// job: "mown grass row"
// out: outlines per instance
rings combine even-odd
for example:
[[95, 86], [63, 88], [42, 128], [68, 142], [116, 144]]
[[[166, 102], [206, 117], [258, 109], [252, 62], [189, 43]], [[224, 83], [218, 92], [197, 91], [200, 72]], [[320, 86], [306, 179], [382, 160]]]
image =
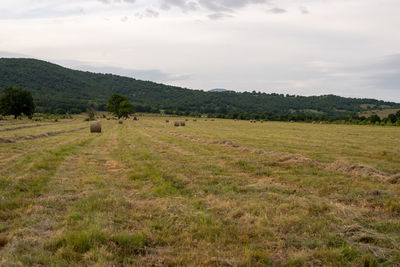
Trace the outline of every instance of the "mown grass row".
[[144, 123], [149, 126], [167, 130], [185, 133], [196, 136], [201, 138], [223, 140], [230, 140], [243, 146], [247, 147], [263, 149], [267, 151], [277, 151], [302, 154], [324, 162], [331, 162], [337, 160], [342, 160], [366, 164], [387, 172], [394, 173], [400, 173], [400, 151], [398, 148], [400, 144], [400, 128], [392, 127], [387, 128], [383, 127], [346, 125], [317, 125], [302, 123], [269, 122], [261, 124], [251, 124], [245, 121], [217, 120], [213, 122], [201, 120], [194, 122], [189, 121], [185, 128], [175, 128], [161, 120], [148, 118]]
[[[323, 238], [314, 236], [312, 242], [321, 241], [317, 247], [321, 247], [330, 243], [329, 239], [333, 236], [339, 240], [338, 244], [348, 244], [355, 243], [355, 249], [359, 250], [358, 256], [362, 258], [363, 253], [368, 254], [367, 246], [382, 246], [385, 251], [381, 253], [381, 261], [386, 262], [387, 253], [393, 256], [395, 262], [399, 255], [395, 252], [398, 247], [398, 228], [394, 231], [383, 231], [386, 235], [377, 232], [368, 230], [366, 234], [363, 230], [373, 228], [377, 223], [382, 226], [387, 222], [388, 229], [398, 226], [397, 213], [389, 208], [382, 216], [382, 210], [375, 212], [364, 208], [365, 200], [360, 203], [356, 202], [365, 198], [369, 201], [381, 203], [382, 201], [388, 203], [387, 200], [396, 202], [397, 196], [394, 192], [383, 191], [383, 194], [388, 194], [389, 196], [384, 197], [375, 191], [371, 191], [371, 188], [382, 188], [379, 181], [370, 181], [366, 179], [353, 183], [354, 177], [343, 177], [339, 174], [315, 169], [310, 166], [281, 166], [277, 164], [269, 163], [260, 157], [247, 154], [244, 157], [232, 151], [222, 153], [221, 157], [229, 164], [221, 169], [226, 170], [233, 170], [233, 173], [240, 173], [240, 170], [250, 174], [247, 178], [267, 176], [284, 184], [289, 184], [292, 188], [283, 188], [275, 185], [258, 188], [259, 195], [253, 191], [249, 191], [240, 184], [236, 184], [230, 188], [234, 193], [241, 194], [247, 198], [260, 198], [259, 200], [266, 200], [270, 203], [270, 199], [261, 199], [270, 191], [276, 192], [282, 202], [289, 207], [293, 206], [293, 210], [305, 214], [304, 223], [296, 221], [296, 225], [300, 226], [299, 232], [294, 231], [293, 235], [295, 240], [306, 240], [310, 238], [309, 233], [301, 235], [301, 227], [313, 226], [313, 221], [319, 221], [325, 226], [320, 229], [321, 233], [329, 233], [328, 241]], [[362, 226], [358, 234], [370, 235], [369, 239], [361, 237], [357, 240], [357, 237], [352, 234], [346, 235], [341, 233], [349, 226], [361, 222]], [[341, 197], [353, 201], [345, 204], [357, 206], [346, 212], [355, 213], [345, 221], [341, 216], [350, 216], [341, 212], [336, 205], [342, 205]], [[294, 204], [289, 200], [295, 196], [307, 196], [307, 202], [299, 206], [305, 199], [297, 200]], [[181, 139], [181, 145], [192, 146], [192, 142]], [[221, 180], [213, 186], [211, 193], [216, 193]], [[268, 208], [279, 210], [280, 206], [277, 202]], [[287, 212], [283, 219], [293, 218]], [[353, 188], [353, 192], [347, 190], [342, 193], [344, 188]], [[336, 225], [331, 229], [328, 227], [333, 221]], [[383, 190], [387, 190], [392, 186], [387, 184]], [[171, 140], [170, 144], [176, 144], [178, 140]], [[264, 207], [257, 207], [256, 211], [262, 211]], [[378, 216], [371, 220], [371, 214]], [[336, 187], [328, 188], [332, 184], [336, 184]], [[352, 240], [361, 241], [359, 245]], [[298, 247], [305, 249], [307, 245]], [[372, 203], [372, 210], [376, 203]], [[297, 213], [294, 217], [299, 218]], [[231, 157], [225, 156], [235, 154]], [[215, 157], [212, 162], [216, 162]], [[230, 182], [235, 181], [230, 178]], [[325, 216], [326, 221], [322, 220]]]

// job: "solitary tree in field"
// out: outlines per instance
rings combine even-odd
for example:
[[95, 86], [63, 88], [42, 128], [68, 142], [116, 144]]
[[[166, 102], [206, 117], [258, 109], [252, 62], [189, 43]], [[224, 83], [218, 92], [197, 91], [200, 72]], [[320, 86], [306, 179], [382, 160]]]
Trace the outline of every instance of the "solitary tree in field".
[[133, 113], [132, 105], [130, 103], [128, 99], [124, 96], [118, 95], [119, 94], [114, 94], [112, 95], [111, 95], [108, 101], [107, 108], [108, 111], [113, 114], [119, 118], [124, 117], [128, 117], [129, 115]]
[[119, 118], [121, 117], [125, 117], [125, 118], [129, 117], [129, 115], [133, 113], [133, 109], [131, 103], [127, 100], [125, 100], [120, 103], [119, 114]]
[[95, 116], [96, 116], [96, 112], [94, 108], [92, 107], [88, 107], [90, 108], [87, 108], [88, 119], [90, 120], [94, 120]]
[[22, 114], [29, 116], [33, 115], [35, 109], [35, 105], [30, 91], [19, 88], [13, 88], [11, 85], [10, 87], [4, 88], [0, 97], [0, 113], [3, 115], [14, 115], [15, 118]]

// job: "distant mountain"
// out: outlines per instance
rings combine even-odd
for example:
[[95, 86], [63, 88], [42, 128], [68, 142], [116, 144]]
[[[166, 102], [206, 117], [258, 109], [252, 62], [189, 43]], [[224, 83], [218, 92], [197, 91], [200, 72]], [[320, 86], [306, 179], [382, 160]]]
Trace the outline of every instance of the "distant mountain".
[[187, 112], [225, 114], [236, 112], [244, 113], [275, 114], [291, 114], [296, 113], [309, 114], [313, 116], [326, 116], [337, 117], [373, 109], [400, 108], [400, 104], [370, 99], [364, 99], [346, 98], [333, 95], [304, 97], [300, 96], [251, 92], [238, 93], [231, 91], [217, 91], [207, 92], [199, 90], [193, 90], [109, 74], [99, 74], [68, 69], [48, 62], [32, 59], [23, 59], [1, 58], [0, 63], [0, 89], [10, 85], [24, 88], [31, 91], [40, 112], [69, 112], [73, 113], [85, 111], [88, 106], [92, 106], [99, 110], [104, 110], [109, 96], [113, 93], [125, 95], [135, 104], [137, 110], [142, 111], [157, 110], [161, 109], [171, 113], [182, 113]]
[[212, 89], [207, 92], [226, 92], [230, 91], [230, 90], [219, 88], [214, 88], [216, 89]]

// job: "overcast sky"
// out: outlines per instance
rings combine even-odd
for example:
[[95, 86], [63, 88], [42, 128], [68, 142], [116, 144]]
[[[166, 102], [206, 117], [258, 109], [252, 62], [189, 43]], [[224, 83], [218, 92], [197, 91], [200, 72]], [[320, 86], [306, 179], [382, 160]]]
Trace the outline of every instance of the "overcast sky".
[[224, 88], [239, 91], [255, 91], [310, 95], [335, 94], [344, 96], [376, 98], [400, 102], [400, 0], [194, 0], [0, 0], [0, 56], [13, 57], [24, 55], [61, 64], [68, 67], [99, 72], [107, 72], [196, 89]]

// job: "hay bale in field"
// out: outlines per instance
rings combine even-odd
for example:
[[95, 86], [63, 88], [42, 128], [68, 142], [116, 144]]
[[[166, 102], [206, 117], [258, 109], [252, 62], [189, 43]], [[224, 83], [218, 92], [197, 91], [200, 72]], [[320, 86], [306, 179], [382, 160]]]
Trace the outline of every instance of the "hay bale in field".
[[177, 127], [181, 126], [180, 125], [180, 123], [178, 122], [174, 122], [174, 126]]
[[260, 120], [260, 123], [263, 123], [264, 121], [265, 120]]
[[194, 122], [197, 122], [197, 119], [193, 119]]
[[185, 119], [185, 121], [189, 121], [189, 119]]
[[180, 122], [180, 126], [185, 126], [185, 122], [181, 121], [183, 122]]
[[321, 121], [320, 124], [324, 124], [324, 121]]
[[164, 122], [169, 123], [169, 120], [168, 119]]
[[312, 121], [312, 124], [316, 124], [316, 121]]
[[137, 121], [138, 119], [135, 115], [133, 118], [134, 121]]
[[211, 119], [211, 121], [214, 121], [214, 119]]
[[110, 118], [105, 119], [108, 120], [110, 120]]
[[118, 122], [119, 124], [123, 124], [123, 120], [120, 119]]
[[101, 133], [101, 125], [100, 121], [92, 121], [90, 124], [90, 132], [93, 133]]

